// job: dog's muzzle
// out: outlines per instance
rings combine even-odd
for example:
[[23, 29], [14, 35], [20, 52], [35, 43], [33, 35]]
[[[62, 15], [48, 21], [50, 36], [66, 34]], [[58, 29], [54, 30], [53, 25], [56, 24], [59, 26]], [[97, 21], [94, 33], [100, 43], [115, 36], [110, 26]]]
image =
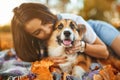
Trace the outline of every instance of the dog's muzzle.
[[69, 31], [64, 31], [63, 33], [65, 37], [63, 40], [63, 44], [66, 46], [70, 46], [72, 43], [72, 41], [70, 37], [71, 36], [71, 32]]
[[71, 47], [73, 45], [75, 38], [75, 34], [69, 29], [66, 30], [66, 29], [58, 36], [57, 40], [58, 39], [60, 45], [63, 45], [65, 47]]

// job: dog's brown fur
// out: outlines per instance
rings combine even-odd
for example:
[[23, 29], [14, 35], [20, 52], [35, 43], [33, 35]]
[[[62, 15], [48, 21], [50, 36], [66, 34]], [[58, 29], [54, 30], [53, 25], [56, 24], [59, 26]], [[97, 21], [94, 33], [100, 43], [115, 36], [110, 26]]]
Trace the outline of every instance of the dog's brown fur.
[[[58, 40], [58, 36], [61, 36], [64, 31], [65, 33], [65, 30], [71, 31], [71, 35], [73, 33], [78, 37], [74, 40], [80, 40], [78, 41], [82, 40], [83, 36], [84, 35], [86, 31], [86, 27], [85, 26], [81, 24], [82, 25], [78, 25], [73, 21], [69, 19], [63, 19], [65, 20], [61, 20], [57, 22], [55, 26], [55, 31], [54, 29], [53, 33], [48, 41], [48, 52], [49, 56], [66, 56], [68, 58], [69, 63], [70, 62], [69, 60], [72, 59], [71, 61], [75, 61], [72, 63], [70, 63], [72, 65], [66, 66], [64, 68], [64, 64], [62, 64], [62, 68], [60, 65], [62, 71], [64, 72], [64, 71], [68, 73], [68, 74], [72, 74], [74, 76], [78, 77], [78, 75], [80, 75], [79, 78], [87, 71], [89, 71], [89, 67], [91, 63], [91, 59], [87, 56], [84, 55], [84, 53], [80, 53], [83, 55], [77, 55], [77, 53], [73, 53], [72, 55], [68, 54], [68, 56], [65, 52], [65, 48], [67, 48]], [[67, 64], [66, 62], [65, 66]], [[70, 58], [68, 57], [71, 56]], [[79, 65], [79, 69], [78, 67]], [[74, 57], [75, 56], [77, 57]]]

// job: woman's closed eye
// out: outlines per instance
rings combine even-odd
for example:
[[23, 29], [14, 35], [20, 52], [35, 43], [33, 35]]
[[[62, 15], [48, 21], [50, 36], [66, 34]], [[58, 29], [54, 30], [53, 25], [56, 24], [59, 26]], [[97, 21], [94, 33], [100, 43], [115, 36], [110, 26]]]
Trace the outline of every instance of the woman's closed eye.
[[32, 33], [33, 35], [37, 35], [40, 34], [41, 30], [42, 29], [39, 29], [37, 30]]

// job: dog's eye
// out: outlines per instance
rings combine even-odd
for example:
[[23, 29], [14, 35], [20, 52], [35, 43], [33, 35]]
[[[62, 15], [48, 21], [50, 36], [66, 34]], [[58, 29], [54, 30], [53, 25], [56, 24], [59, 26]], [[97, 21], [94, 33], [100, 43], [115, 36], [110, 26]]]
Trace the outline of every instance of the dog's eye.
[[75, 25], [71, 22], [70, 21], [70, 26], [73, 30], [75, 27]]
[[58, 29], [62, 29], [63, 28], [63, 24], [62, 23], [58, 25]]

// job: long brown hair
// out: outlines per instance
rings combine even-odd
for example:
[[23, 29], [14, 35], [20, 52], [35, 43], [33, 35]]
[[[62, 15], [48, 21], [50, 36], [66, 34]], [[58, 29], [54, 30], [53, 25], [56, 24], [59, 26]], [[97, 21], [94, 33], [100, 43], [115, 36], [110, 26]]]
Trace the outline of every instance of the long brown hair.
[[[13, 13], [14, 11], [14, 15], [13, 18], [11, 22], [11, 28], [13, 37], [13, 41], [15, 50], [18, 57], [24, 61], [26, 61], [30, 62], [38, 60], [42, 58], [40, 54], [40, 49], [41, 47], [46, 49], [46, 47], [44, 43], [46, 42], [41, 40], [40, 40], [32, 36], [24, 30], [25, 26], [26, 23], [31, 20], [35, 18], [37, 18], [41, 20], [42, 22], [42, 24], [46, 24], [46, 23], [50, 22], [54, 24], [56, 22], [57, 18], [54, 14], [51, 13], [47, 6], [43, 5], [39, 3], [24, 3], [22, 4], [18, 7], [14, 8]], [[44, 56], [47, 56], [45, 53]]]

